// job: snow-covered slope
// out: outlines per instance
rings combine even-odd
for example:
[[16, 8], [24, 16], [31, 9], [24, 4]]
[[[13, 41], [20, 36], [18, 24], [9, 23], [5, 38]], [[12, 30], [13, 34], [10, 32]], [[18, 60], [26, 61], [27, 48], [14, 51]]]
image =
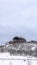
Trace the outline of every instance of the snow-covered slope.
[[31, 43], [17, 43], [9, 44], [10, 43], [7, 44], [2, 47], [0, 45], [0, 53], [1, 53], [5, 52], [4, 53], [8, 52], [12, 55], [19, 55], [24, 56], [25, 55], [36, 56], [37, 58], [37, 44], [33, 43], [35, 44]]
[[30, 43], [32, 44], [28, 43], [20, 43], [16, 44], [18, 43], [14, 44], [9, 44], [9, 43], [3, 46], [0, 46], [0, 65], [37, 65], [37, 44], [36, 44]]
[[0, 53], [0, 65], [37, 65], [37, 58], [30, 56], [13, 56], [12, 54], [12, 56], [8, 53]]

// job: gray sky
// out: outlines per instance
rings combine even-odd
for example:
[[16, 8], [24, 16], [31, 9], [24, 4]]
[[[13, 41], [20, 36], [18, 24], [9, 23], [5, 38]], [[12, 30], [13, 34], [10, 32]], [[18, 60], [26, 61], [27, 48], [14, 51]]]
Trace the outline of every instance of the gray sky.
[[0, 43], [3, 43], [13, 38], [13, 36], [21, 36], [27, 39], [28, 40], [32, 40], [30, 39], [35, 40], [37, 40], [37, 0], [0, 0]]

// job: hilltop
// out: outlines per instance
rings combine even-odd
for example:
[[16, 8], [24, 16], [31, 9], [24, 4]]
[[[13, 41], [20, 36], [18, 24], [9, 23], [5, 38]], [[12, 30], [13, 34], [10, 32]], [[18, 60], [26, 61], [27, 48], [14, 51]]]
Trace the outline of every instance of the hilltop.
[[[15, 37], [10, 41], [8, 42], [4, 45], [0, 46], [0, 53], [1, 53], [5, 52], [3, 53], [9, 52], [11, 56], [12, 55], [24, 55], [22, 56], [26, 55], [35, 56], [37, 57], [37, 45], [35, 40], [35, 44], [33, 41], [27, 42], [27, 40], [23, 38], [19, 37]], [[33, 43], [34, 43], [34, 44], [33, 45]]]

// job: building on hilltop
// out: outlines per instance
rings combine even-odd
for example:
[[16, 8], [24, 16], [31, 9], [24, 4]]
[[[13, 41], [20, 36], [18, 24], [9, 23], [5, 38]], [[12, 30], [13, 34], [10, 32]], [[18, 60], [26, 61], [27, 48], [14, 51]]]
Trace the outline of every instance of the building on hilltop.
[[26, 39], [25, 39], [21, 37], [17, 37], [17, 36], [13, 38], [13, 42], [18, 43], [24, 43], [25, 42], [26, 44]]

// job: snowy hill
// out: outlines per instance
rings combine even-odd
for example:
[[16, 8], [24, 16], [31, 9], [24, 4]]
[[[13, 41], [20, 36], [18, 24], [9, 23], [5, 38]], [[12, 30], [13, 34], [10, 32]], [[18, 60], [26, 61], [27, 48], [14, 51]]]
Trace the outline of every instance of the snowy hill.
[[[21, 64], [26, 65], [37, 65], [37, 43], [15, 43], [9, 44], [9, 42], [4, 45], [0, 45], [0, 65], [16, 65], [14, 64], [19, 65], [23, 65]], [[18, 62], [18, 63], [17, 64], [17, 62]]]
[[37, 43], [14, 43], [10, 44], [8, 43], [3, 46], [0, 46], [0, 53], [4, 53], [2, 52], [6, 53], [7, 52], [11, 54], [9, 55], [19, 55], [23, 56], [26, 55], [33, 56], [37, 57]]

